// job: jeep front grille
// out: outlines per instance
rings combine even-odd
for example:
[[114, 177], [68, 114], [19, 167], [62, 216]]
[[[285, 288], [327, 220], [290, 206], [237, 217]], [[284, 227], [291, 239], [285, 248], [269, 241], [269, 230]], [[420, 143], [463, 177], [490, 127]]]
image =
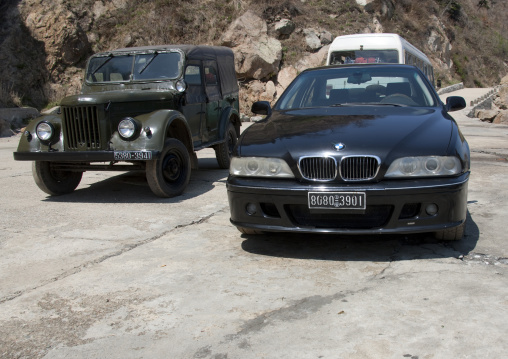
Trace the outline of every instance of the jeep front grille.
[[[380, 162], [380, 158], [373, 156], [345, 156], [340, 159], [339, 171], [341, 179], [345, 181], [356, 181], [369, 180], [375, 178], [379, 170]], [[299, 161], [298, 166], [302, 177], [308, 180], [317, 181], [333, 181], [337, 176], [337, 160], [332, 157], [302, 157]]]
[[64, 120], [63, 127], [67, 148], [73, 150], [101, 150], [101, 136], [99, 124], [99, 114], [97, 106], [77, 106], [75, 107], [63, 107], [63, 116]]
[[349, 156], [341, 158], [340, 169], [340, 175], [343, 180], [348, 181], [368, 180], [372, 179], [376, 176], [379, 169], [380, 163], [379, 158], [371, 156]]
[[299, 161], [299, 167], [302, 177], [309, 180], [318, 181], [329, 181], [335, 179], [337, 172], [337, 164], [335, 158], [331, 157], [302, 157]]

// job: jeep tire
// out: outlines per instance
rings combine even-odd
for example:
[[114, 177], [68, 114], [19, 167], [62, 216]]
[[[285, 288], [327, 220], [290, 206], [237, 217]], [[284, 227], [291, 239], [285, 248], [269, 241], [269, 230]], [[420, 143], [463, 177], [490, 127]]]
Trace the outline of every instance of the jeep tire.
[[184, 144], [176, 139], [172, 138], [166, 140], [164, 147], [160, 155], [157, 159], [151, 160], [146, 162], [146, 177], [150, 188], [154, 194], [160, 197], [170, 198], [181, 195], [189, 182], [191, 173], [191, 163], [189, 154]]
[[236, 131], [234, 125], [230, 122], [228, 125], [225, 135], [225, 141], [222, 143], [214, 147], [216, 154], [217, 161], [221, 169], [228, 169], [230, 165], [233, 150], [238, 140]]
[[32, 173], [35, 181], [38, 187], [47, 194], [55, 196], [70, 193], [74, 191], [81, 181], [83, 172], [78, 172], [54, 169], [54, 163], [47, 161], [34, 161], [32, 164]]

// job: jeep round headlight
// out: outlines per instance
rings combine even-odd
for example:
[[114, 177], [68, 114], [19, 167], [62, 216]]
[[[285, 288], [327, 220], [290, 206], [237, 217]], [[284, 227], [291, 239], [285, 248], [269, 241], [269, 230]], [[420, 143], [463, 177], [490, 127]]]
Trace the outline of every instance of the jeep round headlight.
[[37, 136], [41, 141], [46, 142], [50, 142], [55, 132], [55, 130], [52, 124], [44, 121], [39, 123], [36, 128], [36, 132]]
[[127, 117], [123, 119], [119, 122], [118, 128], [118, 132], [119, 134], [122, 138], [127, 140], [132, 139], [138, 134], [138, 127], [137, 122], [133, 118]]

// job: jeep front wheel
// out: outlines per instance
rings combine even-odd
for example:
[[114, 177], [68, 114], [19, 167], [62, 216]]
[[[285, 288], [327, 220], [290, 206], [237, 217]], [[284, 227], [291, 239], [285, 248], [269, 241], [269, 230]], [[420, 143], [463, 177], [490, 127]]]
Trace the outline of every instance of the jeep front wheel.
[[234, 125], [231, 123], [229, 123], [225, 136], [225, 142], [220, 144], [215, 147], [216, 157], [218, 164], [221, 169], [227, 169], [229, 168], [233, 150], [238, 140], [236, 131]]
[[146, 166], [146, 176], [149, 186], [154, 194], [160, 197], [170, 198], [180, 195], [186, 187], [190, 179], [191, 169], [191, 164], [189, 154], [184, 144], [178, 140], [174, 139], [168, 139], [165, 143], [164, 147], [159, 157], [155, 160], [147, 161]]
[[61, 195], [73, 192], [77, 187], [81, 181], [83, 172], [77, 172], [57, 169], [54, 163], [46, 161], [34, 161], [32, 164], [32, 174], [37, 185], [41, 190], [50, 195]]

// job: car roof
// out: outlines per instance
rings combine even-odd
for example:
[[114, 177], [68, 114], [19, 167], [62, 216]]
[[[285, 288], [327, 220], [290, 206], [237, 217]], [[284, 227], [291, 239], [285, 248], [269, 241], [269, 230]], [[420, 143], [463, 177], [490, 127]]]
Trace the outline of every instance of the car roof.
[[233, 57], [233, 51], [229, 48], [221, 46], [195, 45], [181, 44], [167, 44], [165, 45], [143, 46], [121, 48], [109, 51], [105, 51], [92, 55], [95, 56], [101, 56], [118, 53], [126, 53], [147, 52], [180, 50], [186, 54], [187, 58], [211, 59], [215, 59], [225, 57]]
[[239, 90], [236, 76], [234, 58], [234, 53], [230, 48], [222, 46], [194, 45], [182, 44], [183, 45], [173, 44], [160, 45], [122, 48], [110, 51], [106, 51], [94, 54], [92, 57], [108, 56], [112, 54], [145, 53], [160, 51], [165, 51], [178, 50], [183, 52], [188, 60], [216, 61], [220, 77], [219, 75], [223, 95], [236, 92]]

